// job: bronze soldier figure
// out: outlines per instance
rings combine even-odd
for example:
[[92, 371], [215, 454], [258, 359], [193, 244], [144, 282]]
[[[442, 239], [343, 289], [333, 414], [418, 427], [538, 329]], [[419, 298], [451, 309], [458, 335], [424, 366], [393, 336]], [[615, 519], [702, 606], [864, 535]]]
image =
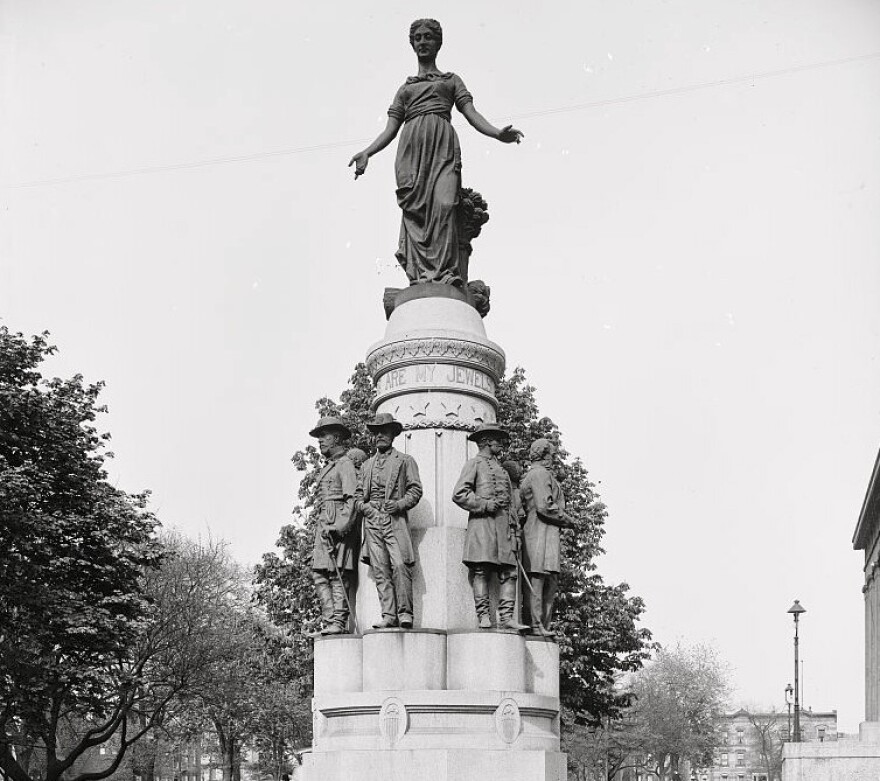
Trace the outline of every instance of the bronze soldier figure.
[[[525, 512], [522, 503], [520, 486], [523, 472], [522, 468], [518, 462], [511, 460], [506, 460], [501, 464], [510, 477], [512, 487], [513, 509], [513, 514], [518, 519], [520, 527], [525, 519]], [[520, 534], [520, 540], [522, 539]]]
[[406, 629], [413, 627], [412, 571], [415, 559], [408, 523], [408, 512], [420, 501], [423, 491], [417, 465], [412, 456], [397, 451], [392, 445], [393, 441], [402, 431], [403, 426], [388, 413], [379, 413], [366, 427], [373, 433], [377, 451], [364, 465], [361, 480], [357, 489], [357, 505], [364, 518], [364, 538], [365, 548], [362, 560], [371, 565], [382, 611], [382, 619], [374, 624], [374, 628], [389, 628], [399, 626]]
[[347, 451], [346, 455], [352, 463], [355, 469], [356, 475], [358, 479], [358, 484], [360, 481], [363, 464], [367, 459], [367, 455], [361, 448], [353, 447]]
[[316, 479], [316, 526], [312, 557], [313, 580], [322, 611], [323, 628], [315, 636], [347, 633], [350, 612], [349, 589], [355, 567], [359, 534], [355, 504], [355, 494], [357, 482], [354, 466], [346, 455], [346, 449], [342, 443], [351, 436], [351, 432], [337, 417], [323, 417], [309, 434], [318, 439], [320, 451], [326, 462]]
[[550, 626], [557, 590], [560, 567], [560, 529], [574, 524], [565, 512], [565, 499], [560, 485], [553, 472], [553, 456], [556, 450], [549, 440], [542, 438], [532, 443], [529, 455], [532, 464], [521, 481], [521, 496], [526, 514], [524, 529], [524, 568], [528, 575], [531, 588], [526, 590], [529, 598], [528, 604], [532, 633], [544, 636], [553, 636]]
[[452, 499], [456, 505], [470, 512], [464, 546], [463, 561], [471, 571], [475, 606], [480, 629], [491, 628], [489, 593], [489, 578], [493, 572], [497, 574], [499, 585], [498, 619], [500, 627], [523, 631], [529, 627], [516, 621], [514, 613], [516, 599], [518, 531], [519, 522], [515, 512], [511, 480], [498, 460], [504, 443], [509, 439], [507, 432], [495, 424], [483, 424], [467, 438], [475, 442], [479, 449], [478, 455], [466, 462], [454, 490]]

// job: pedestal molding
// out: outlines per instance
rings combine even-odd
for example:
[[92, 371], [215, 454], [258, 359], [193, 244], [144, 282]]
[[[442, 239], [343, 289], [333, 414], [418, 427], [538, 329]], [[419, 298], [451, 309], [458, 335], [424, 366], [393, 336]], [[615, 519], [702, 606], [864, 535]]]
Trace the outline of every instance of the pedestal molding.
[[427, 335], [423, 337], [415, 337], [383, 343], [372, 348], [366, 359], [366, 367], [376, 383], [381, 375], [397, 366], [426, 363], [445, 362], [467, 366], [487, 371], [497, 381], [503, 375], [506, 362], [504, 352], [491, 342], [479, 342], [464, 338], [442, 337], [434, 337]]
[[[437, 703], [433, 704], [406, 704], [406, 711], [411, 714], [480, 714], [487, 715], [494, 714], [498, 708], [499, 704], [450, 704]], [[316, 710], [328, 719], [353, 716], [368, 716], [380, 714], [381, 705], [368, 705], [333, 707], [324, 707], [316, 706]], [[524, 716], [531, 716], [543, 718], [555, 718], [559, 713], [558, 709], [541, 707], [519, 706], [519, 712]]]

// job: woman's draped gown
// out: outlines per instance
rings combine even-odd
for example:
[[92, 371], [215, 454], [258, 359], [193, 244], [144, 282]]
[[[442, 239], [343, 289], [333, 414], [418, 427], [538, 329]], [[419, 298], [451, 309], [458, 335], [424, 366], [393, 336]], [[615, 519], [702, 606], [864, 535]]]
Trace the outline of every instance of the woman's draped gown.
[[406, 272], [411, 284], [433, 282], [460, 286], [464, 284], [460, 268], [457, 214], [461, 184], [461, 154], [457, 135], [451, 123], [451, 109], [454, 104], [459, 110], [473, 99], [460, 78], [454, 73], [409, 77], [398, 91], [387, 114], [404, 122], [399, 141], [395, 165], [398, 205], [403, 210], [397, 259]]

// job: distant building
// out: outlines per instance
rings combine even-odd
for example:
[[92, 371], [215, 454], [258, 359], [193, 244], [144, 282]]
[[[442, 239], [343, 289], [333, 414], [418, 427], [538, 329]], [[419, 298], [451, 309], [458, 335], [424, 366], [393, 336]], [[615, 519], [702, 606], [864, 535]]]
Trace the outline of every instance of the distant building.
[[[107, 781], [223, 781], [222, 758], [212, 735], [208, 733], [180, 743], [169, 743], [146, 738], [131, 747], [118, 768]], [[110, 740], [85, 752], [73, 767], [70, 775], [103, 771], [111, 765], [117, 754], [116, 736]], [[254, 748], [245, 747], [242, 751], [241, 781], [261, 781], [261, 775], [254, 769], [260, 756]]]
[[[718, 726], [721, 737], [720, 745], [715, 755], [713, 767], [698, 769], [690, 776], [697, 781], [779, 781], [781, 774], [781, 756], [783, 743], [789, 739], [790, 723], [788, 714], [784, 711], [749, 711], [742, 709], [726, 715]], [[809, 742], [837, 742], [837, 711], [814, 712], [810, 709], [802, 709], [800, 720], [802, 740]]]
[[[716, 726], [720, 741], [711, 767], [684, 770], [679, 777], [683, 781], [781, 781], [782, 751], [784, 742], [788, 740], [792, 724], [787, 711], [749, 711], [741, 709], [722, 716]], [[803, 741], [816, 744], [837, 743], [837, 711], [817, 711], [801, 709], [801, 732]], [[628, 768], [615, 775], [615, 781], [660, 781], [656, 775], [639, 769]]]
[[808, 744], [790, 743], [786, 745], [783, 760], [783, 781], [851, 781], [855, 779], [880, 778], [880, 572], [880, 456], [878, 454], [852, 540], [855, 550], [864, 551], [864, 585], [862, 589], [865, 605], [865, 721], [860, 724], [858, 740], [838, 740], [836, 744]]

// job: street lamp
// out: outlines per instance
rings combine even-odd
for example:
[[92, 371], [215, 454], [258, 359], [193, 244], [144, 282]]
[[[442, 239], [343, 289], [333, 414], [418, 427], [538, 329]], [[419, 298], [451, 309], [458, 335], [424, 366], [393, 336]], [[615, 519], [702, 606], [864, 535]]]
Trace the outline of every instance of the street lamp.
[[794, 729], [793, 742], [801, 742], [800, 721], [799, 684], [799, 660], [798, 656], [799, 652], [798, 624], [800, 615], [806, 611], [800, 604], [799, 600], [795, 600], [793, 605], [787, 612], [793, 615], [794, 619]]

